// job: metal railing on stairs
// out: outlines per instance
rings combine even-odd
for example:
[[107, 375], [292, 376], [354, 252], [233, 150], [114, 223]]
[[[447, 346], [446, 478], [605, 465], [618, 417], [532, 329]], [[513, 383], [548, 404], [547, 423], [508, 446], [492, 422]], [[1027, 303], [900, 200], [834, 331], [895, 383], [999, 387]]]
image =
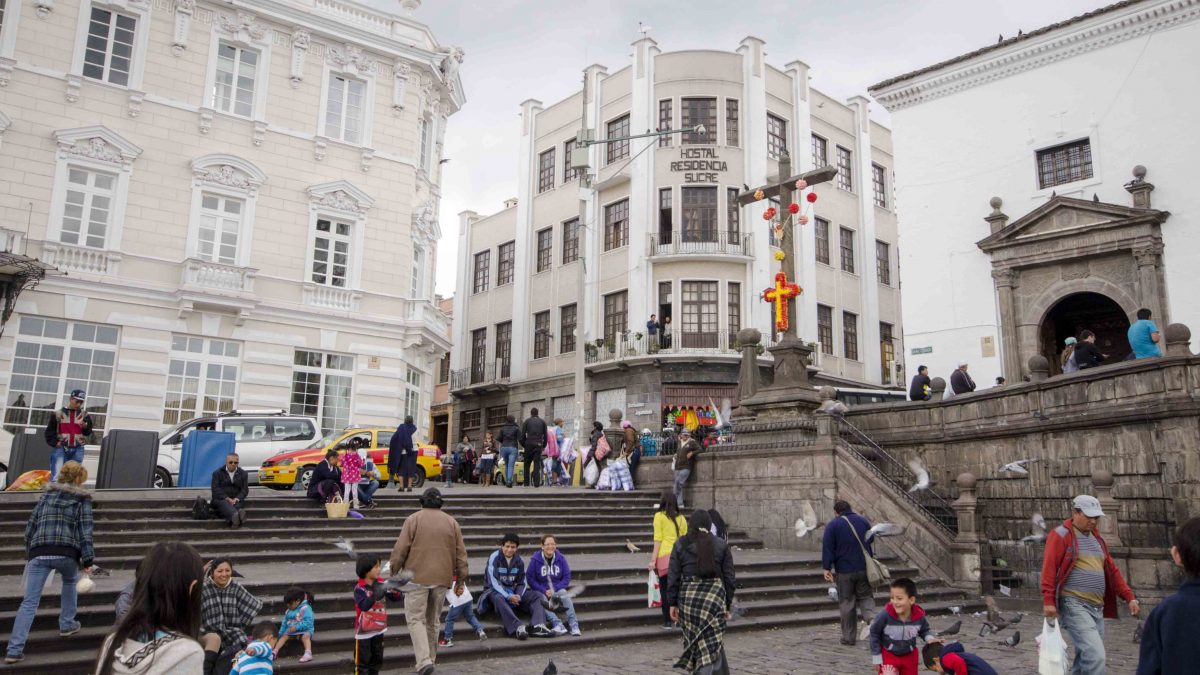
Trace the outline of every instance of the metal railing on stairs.
[[909, 490], [915, 478], [909, 467], [881, 447], [863, 432], [839, 415], [832, 415], [840, 423], [842, 431], [857, 441], [852, 443], [842, 439], [845, 448], [868, 469], [884, 480], [901, 498], [907, 501], [943, 529], [953, 539], [958, 533], [958, 516], [950, 502], [930, 488], [913, 492]]

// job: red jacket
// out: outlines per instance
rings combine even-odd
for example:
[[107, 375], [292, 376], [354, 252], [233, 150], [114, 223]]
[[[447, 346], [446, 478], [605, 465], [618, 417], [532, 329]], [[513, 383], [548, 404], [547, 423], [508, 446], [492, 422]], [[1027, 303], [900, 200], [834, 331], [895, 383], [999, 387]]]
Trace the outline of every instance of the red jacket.
[[[1075, 531], [1072, 525], [1072, 519], [1068, 519], [1060, 526], [1055, 528], [1047, 534], [1041, 579], [1041, 590], [1043, 597], [1043, 605], [1056, 607], [1058, 594], [1065, 583], [1078, 557], [1078, 552]], [[1103, 614], [1105, 618], [1117, 618], [1117, 596], [1128, 602], [1135, 597], [1109, 553], [1107, 545], [1100, 536], [1099, 531], [1093, 532], [1104, 553], [1105, 591]]]

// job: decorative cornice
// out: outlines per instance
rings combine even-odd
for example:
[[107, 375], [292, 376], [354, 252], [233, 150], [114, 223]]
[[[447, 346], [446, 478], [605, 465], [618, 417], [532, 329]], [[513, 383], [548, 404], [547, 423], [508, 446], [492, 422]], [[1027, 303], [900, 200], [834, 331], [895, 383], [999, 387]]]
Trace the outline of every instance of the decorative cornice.
[[229, 35], [244, 43], [270, 43], [272, 39], [272, 29], [267, 25], [259, 22], [256, 16], [244, 11], [238, 11], [236, 17], [220, 12], [215, 26], [219, 32]]
[[377, 62], [366, 55], [361, 48], [351, 44], [346, 44], [342, 47], [331, 45], [326, 49], [326, 60], [328, 64], [346, 73], [369, 77], [373, 77], [377, 71]]
[[362, 190], [345, 180], [339, 180], [312, 186], [308, 189], [312, 208], [330, 209], [360, 217], [364, 216], [367, 210], [373, 206], [374, 200]]
[[1081, 22], [1073, 29], [1066, 27], [1048, 34], [1041, 40], [1020, 40], [1007, 49], [987, 50], [977, 56], [959, 61], [951, 61], [942, 66], [886, 81], [868, 89], [877, 101], [891, 112], [933, 100], [1149, 34], [1164, 31], [1200, 18], [1200, 0], [1163, 0], [1155, 3], [1131, 7], [1125, 12], [1118, 11], [1097, 16], [1095, 23]]
[[258, 189], [267, 179], [266, 175], [251, 162], [231, 155], [221, 154], [210, 154], [195, 159], [190, 163], [196, 186], [215, 185], [243, 192], [251, 196], [255, 195]]
[[60, 157], [65, 159], [82, 158], [109, 164], [128, 170], [133, 162], [141, 153], [142, 149], [104, 126], [90, 126], [79, 128], [55, 131], [53, 135], [58, 146]]

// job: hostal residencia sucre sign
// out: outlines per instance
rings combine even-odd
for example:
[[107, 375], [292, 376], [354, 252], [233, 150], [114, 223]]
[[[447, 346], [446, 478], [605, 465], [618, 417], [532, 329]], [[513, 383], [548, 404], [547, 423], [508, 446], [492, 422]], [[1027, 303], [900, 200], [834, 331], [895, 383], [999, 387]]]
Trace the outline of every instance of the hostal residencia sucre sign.
[[727, 162], [721, 160], [715, 148], [697, 147], [685, 147], [680, 149], [679, 159], [671, 162], [670, 172], [684, 172], [683, 183], [719, 183], [721, 174], [727, 171]]

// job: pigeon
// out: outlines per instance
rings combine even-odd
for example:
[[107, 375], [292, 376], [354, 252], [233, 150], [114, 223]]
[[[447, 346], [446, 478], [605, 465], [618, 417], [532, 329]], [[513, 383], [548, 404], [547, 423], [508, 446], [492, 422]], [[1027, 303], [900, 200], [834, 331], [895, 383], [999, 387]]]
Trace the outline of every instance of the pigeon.
[[641, 551], [640, 547], [639, 547], [634, 544], [627, 538], [625, 543], [626, 549], [630, 552], [636, 553]]
[[962, 606], [952, 606], [948, 608], [952, 614], [956, 616], [961, 614], [962, 610]]
[[806, 500], [801, 504], [801, 516], [795, 523], [796, 537], [803, 538], [810, 532], [818, 528], [820, 524], [814, 509], [810, 501]]
[[1135, 629], [1133, 633], [1133, 643], [1137, 644], [1141, 641], [1143, 633], [1143, 620], [1139, 617], [1136, 624]]
[[731, 616], [730, 619], [736, 619], [744, 617], [748, 610], [736, 599], [735, 599], [732, 604], [730, 612]]
[[353, 543], [345, 538], [340, 538], [332, 544], [340, 550], [344, 552], [352, 559], [356, 559], [357, 557]]
[[543, 675], [557, 675], [558, 673], [557, 669], [552, 659], [550, 659], [547, 666], [543, 671]]
[[836, 603], [839, 599], [838, 592], [835, 586], [830, 586], [827, 590], [828, 598]]
[[936, 633], [939, 637], [944, 636], [954, 635], [958, 634], [962, 626], [962, 621], [958, 620], [945, 629]]
[[908, 461], [908, 466], [918, 481], [910, 488], [909, 492], [916, 492], [922, 490], [928, 489], [930, 485], [930, 477], [926, 468], [922, 461], [918, 458], [913, 458]]
[[1044, 517], [1040, 513], [1036, 513], [1031, 516], [1032, 533], [1019, 540], [1023, 543], [1039, 543], [1044, 541], [1046, 537], [1046, 531], [1047, 529]]
[[1043, 413], [1043, 412], [1039, 410], [1032, 412], [1035, 418], [1041, 421], [1049, 421], [1050, 418]]
[[902, 526], [893, 523], [883, 522], [875, 525], [868, 529], [865, 539], [869, 543], [875, 536], [897, 536], [903, 534], [905, 530]]
[[1025, 467], [1025, 465], [1036, 461], [1035, 459], [1030, 458], [1015, 461], [1004, 465], [998, 470], [1001, 472], [1011, 473], [1019, 475], [1028, 475], [1028, 471]]
[[[569, 586], [563, 594], [568, 598], [572, 599], [583, 593], [586, 588], [585, 584], [580, 583]], [[545, 606], [551, 611], [556, 611], [561, 605], [560, 596], [556, 594], [544, 601]]]
[[1021, 636], [1020, 631], [1014, 631], [1014, 633], [1006, 639], [998, 642], [999, 645], [1002, 646], [1014, 647], [1020, 643]]
[[1015, 625], [1019, 624], [1022, 620], [1025, 613], [1023, 612], [1019, 612], [1014, 618], [1008, 620], [1009, 625]]

